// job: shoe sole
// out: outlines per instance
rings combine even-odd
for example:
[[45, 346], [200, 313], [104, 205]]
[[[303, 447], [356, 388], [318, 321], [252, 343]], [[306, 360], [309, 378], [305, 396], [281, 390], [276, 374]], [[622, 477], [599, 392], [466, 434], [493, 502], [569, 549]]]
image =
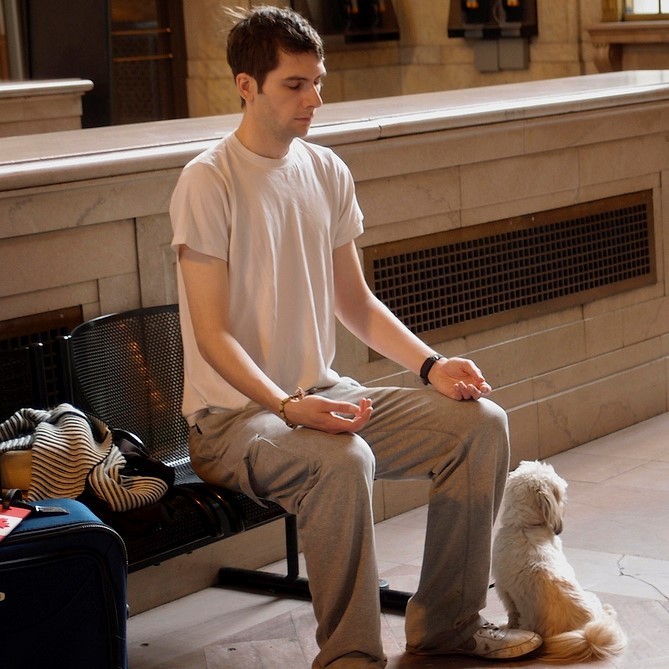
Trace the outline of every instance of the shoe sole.
[[541, 638], [537, 636], [536, 638], [527, 641], [517, 646], [502, 648], [488, 652], [476, 652], [476, 650], [470, 651], [462, 649], [454, 649], [448, 654], [458, 654], [486, 659], [501, 660], [517, 659], [525, 656], [535, 651], [541, 646], [543, 642]]
[[512, 648], [507, 647], [491, 651], [487, 653], [481, 651], [461, 649], [457, 648], [445, 651], [424, 651], [416, 649], [406, 649], [407, 653], [419, 656], [437, 656], [460, 655], [482, 659], [499, 660], [504, 660], [517, 659], [528, 655], [541, 647], [543, 640], [538, 636]]

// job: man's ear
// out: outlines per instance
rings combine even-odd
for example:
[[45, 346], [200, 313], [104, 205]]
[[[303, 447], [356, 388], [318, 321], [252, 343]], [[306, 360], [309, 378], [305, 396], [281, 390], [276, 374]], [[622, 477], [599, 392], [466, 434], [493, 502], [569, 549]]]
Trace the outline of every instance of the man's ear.
[[240, 96], [245, 102], [250, 102], [257, 93], [257, 84], [254, 78], [246, 73], [239, 73], [235, 79], [237, 89]]

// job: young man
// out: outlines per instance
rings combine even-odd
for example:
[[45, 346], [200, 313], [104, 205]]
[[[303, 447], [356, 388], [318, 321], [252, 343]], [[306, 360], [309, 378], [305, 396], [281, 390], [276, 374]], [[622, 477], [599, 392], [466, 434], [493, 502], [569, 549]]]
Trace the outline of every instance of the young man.
[[[515, 658], [536, 649], [540, 637], [524, 630], [499, 630], [480, 617], [487, 593], [492, 528], [509, 468], [506, 413], [483, 396], [491, 390], [478, 368], [466, 359], [440, 357], [404, 327], [369, 291], [362, 273], [354, 241], [362, 232], [362, 219], [349, 170], [331, 150], [302, 141], [321, 102], [320, 91], [325, 72], [322, 42], [311, 26], [292, 10], [263, 7], [248, 11], [231, 30], [228, 41], [228, 58], [244, 108], [239, 128], [186, 166], [175, 190], [171, 206], [185, 356], [184, 412], [191, 426], [190, 447], [193, 466], [204, 480], [275, 501], [296, 514], [318, 623], [316, 668], [384, 667], [386, 663], [380, 637], [380, 614], [372, 510], [373, 478], [432, 479], [424, 560], [419, 586], [406, 611], [407, 652], [419, 654], [465, 653], [492, 658]], [[332, 371], [335, 342], [335, 318], [373, 349], [420, 375], [431, 388], [367, 388]]]

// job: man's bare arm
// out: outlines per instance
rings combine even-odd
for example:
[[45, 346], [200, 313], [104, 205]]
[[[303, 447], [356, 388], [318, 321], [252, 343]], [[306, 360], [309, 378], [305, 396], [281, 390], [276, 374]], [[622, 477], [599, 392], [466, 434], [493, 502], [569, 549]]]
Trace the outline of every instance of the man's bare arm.
[[[366, 284], [354, 242], [350, 243], [336, 249], [334, 253], [335, 289], [336, 312], [339, 319], [347, 328], [362, 341], [382, 355], [418, 374], [425, 361], [434, 351], [402, 324], [388, 308], [377, 299]], [[430, 383], [443, 394], [454, 399], [477, 399], [491, 390], [480, 371], [471, 361], [461, 358], [443, 358], [434, 364], [429, 374]]]
[[[248, 398], [277, 415], [283, 399], [295, 389], [281, 389], [261, 370], [231, 333], [229, 324], [230, 320], [229, 280], [227, 263], [220, 259], [200, 253], [182, 244], [179, 250], [179, 261], [198, 349], [203, 357], [213, 369], [232, 386]], [[283, 411], [290, 422], [329, 432], [357, 431], [368, 420], [371, 413], [371, 404], [363, 401], [359, 406], [344, 402], [334, 402], [318, 396], [312, 395], [299, 402], [287, 402]]]

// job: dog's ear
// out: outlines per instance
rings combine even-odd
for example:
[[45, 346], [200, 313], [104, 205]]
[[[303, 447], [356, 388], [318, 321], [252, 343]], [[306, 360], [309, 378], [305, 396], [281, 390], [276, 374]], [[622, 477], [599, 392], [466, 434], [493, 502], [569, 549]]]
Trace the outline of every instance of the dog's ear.
[[541, 486], [537, 492], [537, 497], [542, 515], [548, 528], [556, 535], [562, 534], [563, 526], [563, 507], [561, 503], [559, 491], [550, 486]]

